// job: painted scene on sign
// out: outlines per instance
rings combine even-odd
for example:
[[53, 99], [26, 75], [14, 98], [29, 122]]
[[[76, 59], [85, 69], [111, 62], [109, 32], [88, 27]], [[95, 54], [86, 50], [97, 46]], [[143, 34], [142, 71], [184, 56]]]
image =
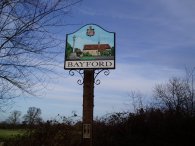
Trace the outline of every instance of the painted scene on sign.
[[107, 60], [114, 60], [115, 58], [115, 33], [110, 32], [106, 31], [100, 27], [96, 25], [86, 25], [77, 31], [71, 34], [69, 34], [67, 35], [66, 46], [66, 53], [65, 57], [66, 61], [88, 61]]

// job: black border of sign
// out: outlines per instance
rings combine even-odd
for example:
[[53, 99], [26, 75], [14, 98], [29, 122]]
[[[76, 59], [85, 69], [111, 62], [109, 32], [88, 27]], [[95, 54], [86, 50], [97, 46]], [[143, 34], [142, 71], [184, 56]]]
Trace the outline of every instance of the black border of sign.
[[[115, 69], [116, 65], [116, 43], [115, 36], [115, 32], [111, 32], [106, 30], [100, 26], [96, 24], [90, 23], [92, 24], [87, 24], [81, 27], [75, 31], [71, 33], [67, 34], [66, 35], [66, 43], [65, 48], [64, 63], [64, 69], [67, 70], [78, 70], [91, 69], [95, 69], [93, 70], [98, 69], [96, 70], [101, 69], [106, 69], [104, 70], [111, 69]], [[67, 68], [65, 67], [67, 59], [66, 61], [66, 55], [67, 41], [68, 35], [69, 35], [73, 34], [81, 29], [86, 26], [89, 25], [95, 25], [100, 28], [109, 33], [113, 33], [114, 35], [114, 48], [115, 46], [114, 53], [114, 67], [112, 68]], [[96, 60], [92, 60], [90, 61], [94, 61]]]

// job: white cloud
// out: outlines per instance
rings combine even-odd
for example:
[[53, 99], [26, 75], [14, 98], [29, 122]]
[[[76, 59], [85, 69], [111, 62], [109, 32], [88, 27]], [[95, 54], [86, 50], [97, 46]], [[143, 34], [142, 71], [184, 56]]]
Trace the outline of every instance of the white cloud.
[[121, 94], [121, 93], [125, 93], [132, 90], [139, 90], [144, 93], [149, 94], [151, 94], [154, 87], [156, 83], [163, 82], [174, 76], [182, 75], [181, 71], [176, 69], [173, 69], [161, 66], [157, 66], [150, 64], [140, 64], [136, 65], [130, 64], [118, 64], [116, 70], [111, 71], [110, 75], [108, 77], [102, 75], [100, 79], [102, 81], [101, 85], [97, 87], [99, 91], [99, 93], [101, 89], [104, 93], [106, 92], [116, 94], [117, 92]]

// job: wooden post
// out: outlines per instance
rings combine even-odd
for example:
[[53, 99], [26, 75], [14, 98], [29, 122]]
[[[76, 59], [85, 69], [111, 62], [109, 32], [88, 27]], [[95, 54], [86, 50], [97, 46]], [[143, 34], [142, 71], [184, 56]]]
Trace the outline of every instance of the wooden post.
[[92, 146], [93, 130], [93, 116], [94, 98], [94, 70], [92, 69], [86, 69], [88, 70], [84, 70], [84, 76], [83, 93], [83, 123], [82, 142], [82, 146]]

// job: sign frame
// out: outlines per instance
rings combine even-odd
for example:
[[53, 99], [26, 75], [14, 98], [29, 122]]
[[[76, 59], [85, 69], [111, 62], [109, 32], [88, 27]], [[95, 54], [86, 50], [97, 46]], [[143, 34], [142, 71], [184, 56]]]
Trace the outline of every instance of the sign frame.
[[[116, 65], [116, 47], [115, 36], [115, 32], [111, 32], [106, 30], [100, 26], [96, 24], [87, 24], [85, 25], [73, 32], [72, 33], [66, 34], [66, 46], [65, 50], [64, 69], [67, 70], [76, 70], [95, 69], [106, 69], [104, 70], [111, 69], [115, 69]], [[89, 41], [97, 34], [95, 28], [97, 28], [104, 32], [110, 35], [110, 40], [112, 40], [113, 38], [112, 46], [108, 45], [110, 43], [104, 44], [100, 44], [101, 38], [99, 37], [97, 44], [84, 44], [83, 47], [83, 53], [84, 51], [84, 45], [87, 46], [93, 46], [93, 45], [97, 47], [97, 45], [103, 47], [105, 47], [105, 45], [110, 46], [110, 50], [109, 51], [111, 52], [108, 57], [104, 56], [105, 59], [89, 59], [85, 60], [71, 59], [67, 59], [72, 55], [73, 57], [75, 56], [75, 52], [74, 49], [78, 49], [79, 48], [74, 48], [75, 44], [76, 35], [73, 34], [76, 34], [78, 32], [86, 29], [85, 37], [88, 37]], [[69, 50], [66, 48], [70, 47], [70, 36], [72, 36], [72, 54], [70, 52], [70, 55], [68, 57]], [[97, 56], [96, 58], [102, 58], [98, 56]], [[113, 59], [108, 59], [109, 57]], [[100, 56], [100, 52], [98, 52], [99, 54]], [[94, 58], [96, 57], [92, 57], [90, 58]], [[80, 48], [79, 50], [81, 50]], [[96, 37], [97, 39], [97, 36]], [[104, 41], [105, 43], [105, 40]]]

